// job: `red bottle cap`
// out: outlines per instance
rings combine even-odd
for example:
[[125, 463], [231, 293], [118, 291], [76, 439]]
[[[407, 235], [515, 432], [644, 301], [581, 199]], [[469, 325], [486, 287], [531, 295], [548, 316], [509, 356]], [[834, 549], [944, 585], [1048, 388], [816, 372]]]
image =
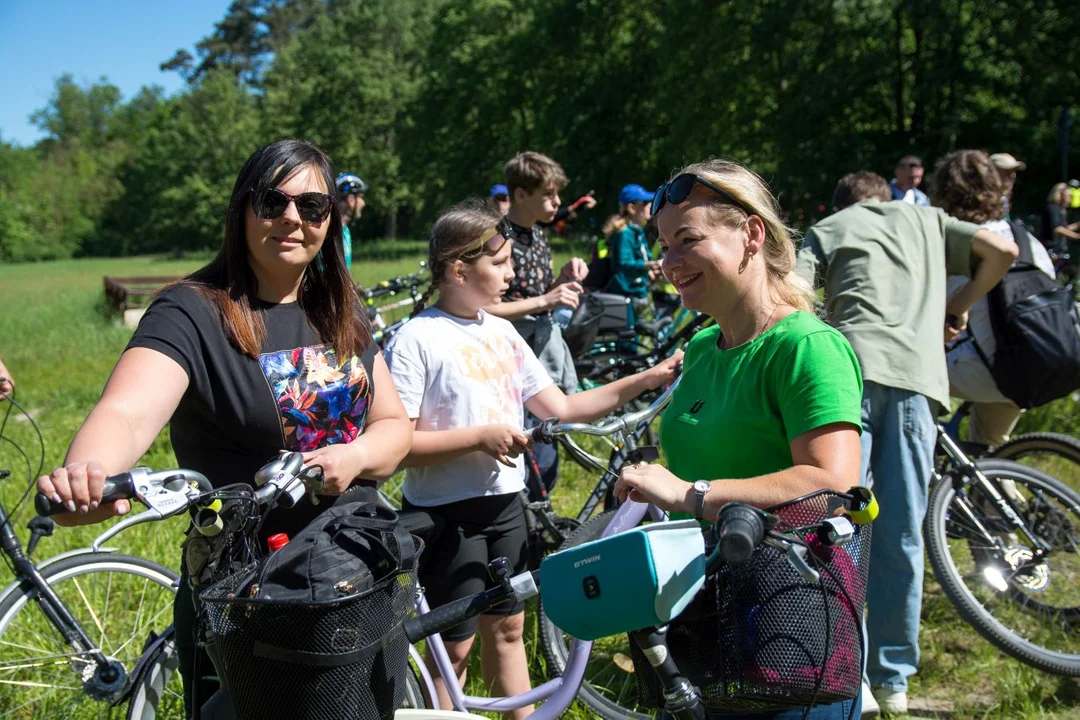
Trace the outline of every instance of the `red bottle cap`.
[[269, 551], [273, 552], [288, 544], [290, 539], [286, 533], [278, 533], [267, 538], [267, 544]]

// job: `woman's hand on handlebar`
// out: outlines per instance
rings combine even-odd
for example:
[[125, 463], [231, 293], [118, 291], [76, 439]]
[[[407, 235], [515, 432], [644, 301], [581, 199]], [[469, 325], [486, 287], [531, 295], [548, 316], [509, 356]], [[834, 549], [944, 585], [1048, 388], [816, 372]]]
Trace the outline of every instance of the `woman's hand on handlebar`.
[[648, 502], [668, 512], [688, 512], [688, 497], [692, 490], [692, 484], [686, 482], [674, 475], [667, 469], [659, 464], [645, 463], [637, 463], [632, 465], [625, 465], [620, 472], [620, 477], [615, 486], [614, 493], [621, 502], [625, 502], [628, 498], [637, 502]]
[[100, 506], [103, 484], [108, 474], [100, 463], [94, 461], [70, 463], [66, 466], [57, 468], [48, 475], [39, 477], [37, 483], [38, 490], [55, 502], [62, 504], [68, 509], [69, 514], [57, 516], [57, 520], [62, 524], [90, 524], [128, 513], [131, 508], [130, 500], [123, 499]]
[[321, 466], [323, 478], [321, 488], [316, 489], [319, 494], [339, 495], [348, 490], [355, 478], [366, 470], [362, 449], [358, 444], [346, 443], [325, 446], [302, 454], [305, 467]]

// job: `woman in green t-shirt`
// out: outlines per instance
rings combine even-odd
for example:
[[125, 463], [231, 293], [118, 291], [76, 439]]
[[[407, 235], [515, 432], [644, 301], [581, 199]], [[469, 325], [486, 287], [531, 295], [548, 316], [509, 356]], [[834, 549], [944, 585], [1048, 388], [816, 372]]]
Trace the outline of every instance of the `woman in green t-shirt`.
[[[733, 162], [714, 160], [689, 166], [658, 190], [653, 203], [663, 255], [662, 272], [675, 285], [685, 306], [714, 317], [716, 326], [698, 333], [685, 350], [683, 379], [661, 419], [661, 444], [669, 466], [642, 463], [624, 468], [615, 490], [619, 497], [650, 502], [667, 510], [714, 521], [722, 505], [737, 500], [764, 508], [825, 488], [843, 491], [859, 483], [862, 382], [857, 359], [844, 337], [811, 314], [814, 296], [809, 285], [794, 274], [795, 250], [790, 233], [779, 218], [778, 204], [762, 178]], [[847, 718], [854, 700], [813, 708], [810, 718]], [[786, 712], [752, 717], [787, 717]], [[802, 708], [791, 717], [804, 717]]]

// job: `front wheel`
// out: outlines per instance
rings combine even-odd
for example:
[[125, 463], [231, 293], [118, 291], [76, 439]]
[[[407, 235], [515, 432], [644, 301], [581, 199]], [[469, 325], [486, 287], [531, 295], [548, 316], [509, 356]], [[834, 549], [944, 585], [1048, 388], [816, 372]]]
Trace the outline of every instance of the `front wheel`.
[[[995, 646], [1012, 657], [1045, 672], [1067, 676], [1080, 676], [1080, 495], [1047, 474], [1010, 461], [981, 460], [977, 467], [1023, 522], [1021, 528], [1014, 527], [978, 482], [955, 487], [950, 475], [932, 487], [924, 530], [929, 558], [939, 584], [966, 621]], [[1042, 553], [1036, 545], [1043, 544], [1049, 549]]]
[[[74, 647], [46, 616], [37, 602], [37, 591], [24, 583], [0, 602], [0, 712], [5, 717], [28, 718], [115, 718], [113, 705], [125, 677], [135, 669], [148, 639], [163, 634], [171, 623], [178, 576], [169, 569], [140, 558], [109, 554], [86, 554], [66, 558], [40, 570], [43, 577], [94, 646], [90, 648]], [[104, 676], [90, 653], [97, 649], [110, 660], [109, 676]]]
[[[624, 634], [597, 639], [593, 644], [584, 679], [578, 692], [578, 699], [602, 717], [621, 720], [628, 718], [636, 720], [650, 720], [654, 713], [637, 705], [637, 682], [630, 656], [628, 636]], [[539, 607], [539, 630], [541, 650], [548, 664], [549, 676], [562, 675], [567, 667], [571, 639], [545, 615], [541, 596]], [[560, 549], [566, 549], [599, 539], [615, 513], [610, 511], [598, 515], [579, 527], [566, 541]]]

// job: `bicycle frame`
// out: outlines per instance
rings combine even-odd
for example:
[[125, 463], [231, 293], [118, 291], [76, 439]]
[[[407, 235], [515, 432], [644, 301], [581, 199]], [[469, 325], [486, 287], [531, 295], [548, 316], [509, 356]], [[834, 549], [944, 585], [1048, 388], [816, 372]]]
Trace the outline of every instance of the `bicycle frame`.
[[[563, 713], [573, 701], [584, 678], [592, 642], [575, 639], [572, 644], [566, 670], [563, 675], [526, 692], [512, 697], [488, 698], [465, 695], [454, 671], [442, 640], [438, 633], [427, 637], [428, 648], [434, 659], [436, 667], [446, 686], [453, 710], [460, 711], [505, 712], [544, 701], [543, 705], [530, 716], [538, 720], [553, 720]], [[570, 432], [602, 437], [613, 436], [622, 445], [632, 450], [637, 447], [634, 433], [641, 423], [650, 421], [667, 405], [679, 383], [678, 377], [650, 406], [642, 410], [612, 419], [599, 426], [583, 423], [561, 424], [556, 428], [560, 435]], [[647, 516], [656, 521], [666, 519], [666, 514], [654, 506], [627, 500], [618, 508], [601, 537], [607, 537], [636, 527]], [[418, 667], [432, 704], [438, 706], [433, 680], [417, 651], [412, 647], [411, 653]], [[421, 592], [417, 601], [417, 612], [424, 615], [431, 610]]]
[[[571, 705], [584, 678], [592, 642], [575, 639], [572, 644], [567, 668], [563, 675], [519, 695], [495, 698], [467, 696], [458, 681], [441, 637], [435, 633], [426, 640], [438, 671], [445, 683], [451, 700], [452, 708], [439, 707], [433, 679], [417, 650], [410, 645], [410, 654], [416, 662], [434, 709], [452, 709], [457, 711], [506, 712], [538, 703], [544, 702], [530, 717], [536, 720], [555, 720]], [[662, 520], [666, 514], [651, 505], [629, 501], [620, 506], [604, 533], [604, 537], [636, 527], [647, 514], [654, 520]], [[417, 610], [421, 615], [430, 611], [426, 599], [420, 593], [417, 603]]]
[[0, 504], [0, 549], [11, 560], [16, 580], [0, 595], [0, 599], [28, 585], [36, 592], [34, 600], [43, 614], [75, 651], [92, 659], [99, 669], [107, 670], [111, 663], [76, 620], [42, 575], [38, 567], [23, 551], [21, 543], [15, 533], [5, 508]]
[[946, 458], [934, 472], [933, 482], [943, 482], [948, 478], [957, 491], [957, 504], [966, 521], [979, 532], [990, 546], [1002, 550], [1001, 541], [984, 526], [966, 494], [959, 492], [973, 485], [979, 487], [1012, 530], [1030, 544], [1034, 550], [1033, 557], [1025, 564], [1038, 565], [1051, 548], [1029, 529], [1014, 506], [1014, 500], [1005, 496], [980, 472], [975, 464], [964, 452], [940, 423], [937, 427], [938, 433], [937, 446], [944, 451]]

